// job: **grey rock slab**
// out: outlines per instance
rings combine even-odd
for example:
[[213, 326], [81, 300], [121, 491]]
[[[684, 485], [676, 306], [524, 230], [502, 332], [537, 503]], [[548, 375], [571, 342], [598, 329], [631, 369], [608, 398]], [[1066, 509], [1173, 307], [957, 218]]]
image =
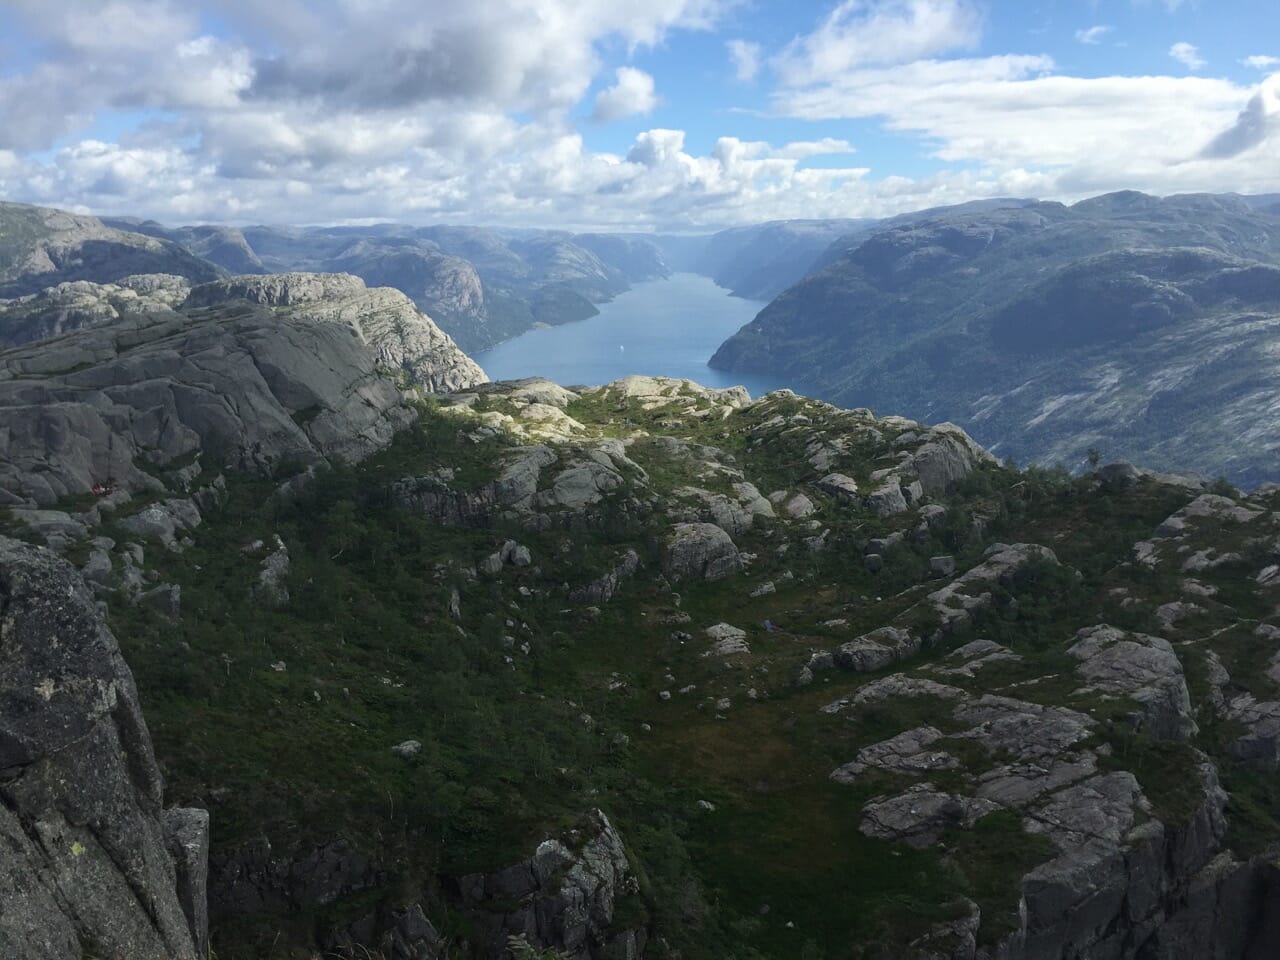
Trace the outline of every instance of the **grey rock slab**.
[[1079, 630], [1067, 652], [1079, 662], [1076, 669], [1088, 682], [1087, 690], [1129, 698], [1137, 704], [1140, 712], [1134, 719], [1135, 728], [1158, 739], [1187, 740], [1199, 731], [1191, 715], [1191, 702], [1181, 663], [1168, 640], [1137, 633], [1128, 633], [1105, 624]]
[[945, 750], [933, 749], [934, 745], [945, 736], [934, 727], [919, 727], [904, 732], [892, 738], [863, 748], [858, 752], [856, 760], [837, 768], [829, 777], [836, 783], [851, 783], [870, 769], [909, 775], [921, 775], [936, 770], [957, 768], [960, 762]]
[[1071, 851], [1090, 841], [1101, 841], [1114, 846], [1120, 845], [1141, 816], [1148, 814], [1150, 807], [1135, 777], [1127, 771], [1117, 771], [1085, 779], [1054, 793], [1026, 814], [1025, 825], [1027, 831], [1046, 834], [1061, 852]]
[[1025, 760], [1041, 761], [1059, 756], [1090, 736], [1097, 723], [1089, 716], [1064, 707], [1048, 706], [990, 694], [973, 699], [964, 700], [955, 707], [952, 715], [959, 721], [973, 726], [955, 736], [976, 740], [992, 754], [1004, 753]]
[[160, 957], [195, 960], [196, 950], [178, 895], [175, 868], [167, 848], [162, 813], [162, 782], [130, 673], [88, 587], [70, 566], [43, 550], [0, 537], [0, 767], [6, 774], [0, 786], [0, 899], [0, 947], [5, 955], [40, 960], [79, 960], [91, 950], [110, 957]]
[[927, 783], [919, 784], [896, 796], [877, 798], [865, 804], [859, 830], [866, 836], [887, 840], [900, 841], [917, 848], [924, 848], [938, 841], [948, 828], [971, 828], [978, 819], [999, 809], [998, 805], [988, 800], [947, 793]]
[[841, 645], [834, 653], [834, 663], [843, 669], [859, 672], [872, 672], [882, 669], [904, 658], [919, 652], [921, 645], [921, 639], [905, 629], [888, 626], [878, 629]]

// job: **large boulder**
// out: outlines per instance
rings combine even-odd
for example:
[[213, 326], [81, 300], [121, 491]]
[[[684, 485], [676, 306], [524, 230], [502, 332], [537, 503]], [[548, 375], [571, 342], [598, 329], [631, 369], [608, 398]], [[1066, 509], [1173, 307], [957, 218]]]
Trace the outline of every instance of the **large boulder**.
[[[162, 807], [162, 782], [131, 674], [86, 585], [71, 566], [43, 550], [0, 537], [0, 811], [0, 956], [37, 960], [166, 958], [196, 960], [198, 944], [204, 944], [203, 911], [190, 893], [203, 888], [203, 850], [207, 849], [207, 819], [191, 814], [167, 817]], [[178, 871], [169, 850], [174, 844], [183, 851]]]
[[672, 579], [699, 578], [709, 580], [719, 580], [742, 571], [746, 565], [731, 537], [721, 527], [708, 523], [676, 523], [668, 543], [663, 568]]

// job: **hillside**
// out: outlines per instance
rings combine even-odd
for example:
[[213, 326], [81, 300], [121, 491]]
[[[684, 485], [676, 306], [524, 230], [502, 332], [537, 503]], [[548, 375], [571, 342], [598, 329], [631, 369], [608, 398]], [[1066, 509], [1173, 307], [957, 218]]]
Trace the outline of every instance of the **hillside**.
[[555, 325], [593, 316], [598, 312], [594, 304], [606, 301], [627, 289], [630, 282], [667, 275], [658, 247], [642, 238], [595, 234], [574, 236], [550, 231], [505, 232], [475, 227], [440, 226], [417, 228], [387, 224], [366, 228], [316, 228], [304, 230], [263, 227], [246, 228], [242, 235], [265, 272], [309, 271], [353, 273], [372, 286], [391, 286], [405, 293], [467, 351], [477, 352], [512, 338], [539, 324]]
[[[476, 383], [440, 397], [398, 387], [399, 370], [371, 341], [353, 278], [240, 278], [194, 291], [181, 324], [124, 320], [0, 355], [0, 415], [5, 418], [4, 531], [62, 553], [101, 600], [137, 687], [171, 805], [210, 811], [209, 936], [220, 960], [284, 958], [316, 951], [393, 960], [503, 956], [509, 935], [579, 958], [1034, 958], [1058, 956], [1262, 958], [1277, 949], [1280, 731], [1280, 493], [1248, 495], [1114, 463], [1084, 476], [1003, 467], [958, 428], [840, 408], [781, 392], [752, 401], [744, 392], [634, 376], [603, 387], [567, 389], [545, 381]], [[62, 572], [18, 577], [35, 560], [0, 542], [0, 584], [64, 583]], [[100, 884], [74, 928], [87, 937], [115, 894]], [[3, 780], [0, 791], [21, 818], [42, 799]], [[57, 427], [23, 433], [32, 402], [62, 416]], [[0, 850], [0, 875], [34, 861], [26, 847]], [[55, 459], [19, 456], [57, 434]], [[42, 699], [13, 688], [24, 710], [40, 717]], [[0, 712], [0, 745], [14, 742], [8, 712]], [[159, 877], [154, 896], [171, 906], [172, 882]], [[160, 396], [174, 398], [171, 416], [150, 415]], [[0, 944], [20, 929], [0, 913]]]
[[176, 275], [196, 284], [219, 278], [221, 270], [174, 242], [109, 228], [99, 219], [47, 208], [0, 202], [0, 298], [9, 299], [32, 294], [61, 283], [81, 280], [108, 284], [131, 275], [152, 274]]
[[787, 372], [827, 399], [959, 422], [1000, 456], [1080, 467], [1089, 448], [1163, 469], [1191, 470], [1249, 485], [1275, 478], [1280, 425], [1268, 411], [1280, 383], [1269, 357], [1280, 335], [1280, 219], [1235, 197], [1191, 196], [1160, 199], [1127, 192], [1066, 206], [1049, 202], [994, 210], [946, 211], [834, 247], [827, 266], [782, 294], [716, 352], [711, 366], [725, 370]]

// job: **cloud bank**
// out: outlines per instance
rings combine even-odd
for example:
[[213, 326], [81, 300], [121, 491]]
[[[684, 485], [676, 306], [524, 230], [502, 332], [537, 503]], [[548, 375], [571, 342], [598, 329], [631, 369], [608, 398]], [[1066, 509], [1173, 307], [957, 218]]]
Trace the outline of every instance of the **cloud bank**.
[[[5, 0], [26, 41], [0, 76], [0, 197], [179, 222], [336, 222], [384, 219], [685, 230], [789, 217], [886, 215], [932, 205], [1014, 194], [1074, 199], [1106, 190], [1280, 192], [1277, 73], [1250, 84], [1205, 75], [1072, 77], [1039, 50], [985, 52], [989, 9], [975, 0], [846, 0], [832, 5], [803, 32], [771, 45], [742, 37], [742, 5], [731, 0], [651, 0], [643, 5], [601, 0], [487, 0], [463, 5], [435, 0], [208, 0]], [[700, 69], [721, 71], [727, 86], [758, 98], [749, 115], [793, 132], [773, 142], [733, 135], [736, 114], [725, 108], [707, 115], [719, 137], [662, 127], [664, 106], [681, 107], [680, 91], [636, 59], [685, 37], [703, 37], [720, 53]], [[919, 145], [911, 177], [877, 165], [858, 140], [868, 130]], [[1191, 71], [1205, 66], [1196, 47], [1184, 42], [1169, 53]], [[1264, 73], [1276, 66], [1268, 54], [1241, 58]], [[591, 147], [596, 130], [612, 131], [614, 149]], [[1102, 26], [1080, 31], [1084, 44], [1105, 36]]]

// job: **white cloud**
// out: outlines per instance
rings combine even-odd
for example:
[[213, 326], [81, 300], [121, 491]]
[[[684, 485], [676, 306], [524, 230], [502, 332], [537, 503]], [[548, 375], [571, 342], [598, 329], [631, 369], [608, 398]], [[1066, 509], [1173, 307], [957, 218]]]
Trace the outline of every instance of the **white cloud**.
[[1096, 25], [1091, 27], [1077, 30], [1075, 33], [1075, 39], [1079, 42], [1086, 45], [1096, 45], [1101, 43], [1103, 38], [1115, 28], [1107, 25]]
[[[830, 122], [802, 141], [770, 143], [724, 135], [703, 151], [682, 130], [646, 130], [621, 154], [593, 151], [573, 124], [593, 107], [601, 119], [652, 111], [663, 76], [615, 65], [632, 50], [661, 43], [674, 31], [712, 27], [735, 0], [652, 0], [643, 6], [614, 0], [489, 0], [471, 5], [419, 0], [215, 0], [225, 28], [212, 37], [191, 0], [0, 0], [21, 16], [36, 59], [0, 72], [0, 193], [4, 198], [169, 221], [328, 222], [387, 219], [578, 227], [708, 227], [774, 218], [883, 215], [986, 196], [1035, 195], [1068, 199], [1108, 190], [1280, 192], [1280, 171], [1274, 161], [1276, 87], [1198, 77], [1067, 77], [1048, 56], [953, 57], [981, 39], [983, 0], [846, 0], [770, 60], [754, 43], [726, 47], [737, 74], [758, 76], [766, 64], [780, 83], [770, 102], [777, 115]], [[912, 178], [849, 162], [858, 119], [913, 138], [942, 171]], [[144, 111], [145, 122], [111, 142], [83, 134], [103, 111]]]
[[1280, 72], [1265, 80], [1231, 126], [1214, 138], [1199, 155], [1204, 158], [1226, 158], [1238, 156], [1254, 149], [1275, 136], [1280, 130]]
[[1241, 61], [1243, 65], [1256, 69], [1263, 70], [1271, 70], [1280, 66], [1280, 57], [1268, 55], [1254, 55], [1245, 58]]
[[790, 43], [774, 60], [774, 69], [788, 86], [803, 86], [833, 81], [847, 71], [868, 66], [901, 63], [945, 52], [974, 46], [980, 40], [982, 17], [979, 7], [969, 0], [843, 0], [820, 23], [815, 31]]
[[1207, 65], [1206, 61], [1200, 57], [1198, 49], [1195, 45], [1184, 41], [1173, 44], [1168, 51], [1169, 56], [1181, 63], [1190, 71], [1198, 71]]
[[[1134, 186], [1155, 192], [1210, 191], [1270, 192], [1280, 189], [1280, 168], [1260, 149], [1205, 151], [1208, 145], [1261, 109], [1274, 117], [1266, 89], [1242, 87], [1225, 80], [1194, 77], [1114, 77], [1082, 78], [1056, 75], [1052, 60], [1045, 57], [1007, 56], [943, 61], [926, 60], [890, 67], [850, 71], [824, 85], [779, 92], [774, 101], [776, 113], [811, 120], [852, 120], [878, 117], [887, 129], [918, 135], [939, 160], [978, 165], [983, 178], [1024, 184], [1023, 193], [1070, 198]], [[1231, 142], [1254, 142], [1248, 135]]]
[[619, 67], [615, 73], [616, 81], [614, 85], [600, 92], [596, 98], [593, 119], [599, 122], [610, 122], [631, 116], [650, 113], [658, 104], [653, 77], [644, 71], [630, 67]]
[[726, 45], [738, 82], [749, 82], [757, 76], [760, 68], [762, 50], [760, 44], [739, 39], [727, 41]]

